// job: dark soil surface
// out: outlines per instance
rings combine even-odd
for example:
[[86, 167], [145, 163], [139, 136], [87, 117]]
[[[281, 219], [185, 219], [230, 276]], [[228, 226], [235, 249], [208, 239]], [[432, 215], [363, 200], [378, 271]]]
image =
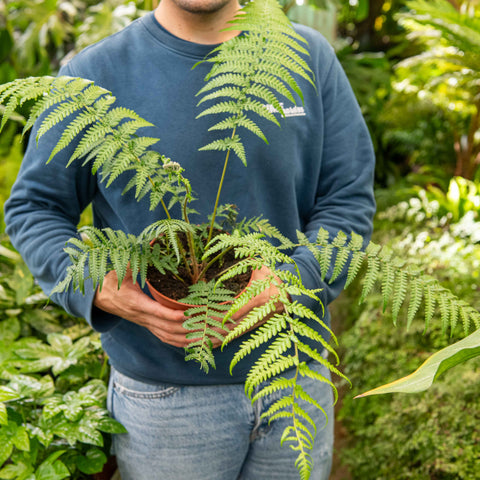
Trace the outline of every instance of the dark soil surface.
[[[181, 266], [178, 269], [178, 275], [183, 281], [169, 273], [163, 274], [158, 271], [155, 267], [149, 266], [147, 272], [147, 278], [151, 285], [164, 295], [177, 301], [189, 295], [188, 288], [192, 282], [185, 267]], [[224, 257], [218, 262], [210, 267], [205, 275], [205, 279], [209, 281], [216, 278], [228, 268], [239, 261], [235, 258], [233, 250], [226, 253]], [[250, 271], [223, 282], [223, 287], [237, 294], [241, 292], [247, 285], [251, 276], [251, 272]]]

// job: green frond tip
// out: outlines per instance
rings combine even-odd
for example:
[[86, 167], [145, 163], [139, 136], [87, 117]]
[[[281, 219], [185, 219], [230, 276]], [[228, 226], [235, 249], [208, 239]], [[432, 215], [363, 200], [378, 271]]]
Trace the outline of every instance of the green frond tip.
[[[294, 29], [291, 23], [276, 0], [256, 0], [246, 4], [231, 23], [227, 30], [239, 30], [243, 33], [221, 44], [203, 62], [213, 63], [212, 67], [205, 79], [206, 83], [197, 94], [201, 96], [198, 104], [207, 106], [198, 116], [214, 114], [227, 116], [216, 123], [212, 130], [231, 129], [238, 133], [237, 127], [241, 126], [266, 141], [265, 134], [254, 121], [246, 116], [254, 113], [261, 118], [280, 125], [275, 115], [285, 117], [280, 98], [285, 98], [294, 104], [296, 95], [303, 102], [303, 94], [300, 81], [305, 81], [315, 88], [313, 73], [308, 63], [308, 50], [304, 47], [307, 43]], [[239, 141], [228, 147], [236, 150], [237, 155], [242, 158], [238, 151], [244, 151], [243, 141], [239, 136]], [[226, 99], [220, 102], [211, 103], [219, 99]], [[205, 149], [212, 149], [212, 142]], [[241, 159], [245, 165], [247, 160]]]

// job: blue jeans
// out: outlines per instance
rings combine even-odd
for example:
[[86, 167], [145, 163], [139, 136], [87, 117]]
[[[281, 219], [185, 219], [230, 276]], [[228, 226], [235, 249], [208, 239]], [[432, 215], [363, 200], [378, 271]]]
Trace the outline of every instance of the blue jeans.
[[[300, 477], [295, 466], [296, 452], [286, 445], [280, 446], [281, 435], [291, 419], [276, 420], [269, 425], [266, 420], [260, 418], [273, 402], [282, 396], [282, 392], [276, 392], [252, 404], [245, 395], [243, 384], [208, 386], [181, 386], [169, 384], [147, 384], [128, 377], [112, 369], [109, 388], [108, 407], [112, 415], [126, 427], [128, 434], [114, 435], [113, 447], [123, 480], [296, 480]], [[317, 428], [314, 449], [310, 452], [314, 463], [310, 480], [327, 480], [330, 472], [333, 446], [333, 398], [331, 387], [325, 383], [301, 377], [299, 381], [305, 390], [323, 406], [329, 418], [327, 423], [321, 411], [310, 405], [302, 405], [315, 421]], [[312, 363], [310, 367], [330, 379], [329, 370], [317, 363]], [[289, 377], [294, 372], [285, 372], [282, 376]]]

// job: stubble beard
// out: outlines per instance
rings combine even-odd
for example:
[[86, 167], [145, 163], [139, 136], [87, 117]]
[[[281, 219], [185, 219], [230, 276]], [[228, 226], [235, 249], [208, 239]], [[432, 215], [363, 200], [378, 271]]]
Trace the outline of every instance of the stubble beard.
[[172, 0], [176, 5], [183, 10], [195, 14], [210, 14], [215, 13], [221, 10], [228, 4], [232, 2], [232, 0]]

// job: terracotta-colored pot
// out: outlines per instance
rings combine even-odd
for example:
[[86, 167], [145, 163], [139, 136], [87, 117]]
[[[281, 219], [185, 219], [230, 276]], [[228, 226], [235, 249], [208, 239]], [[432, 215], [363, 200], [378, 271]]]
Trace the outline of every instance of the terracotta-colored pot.
[[[147, 286], [153, 298], [158, 302], [164, 306], [172, 309], [177, 310], [185, 311], [199, 305], [194, 305], [180, 302], [173, 299], [164, 295], [159, 291], [146, 279]], [[240, 293], [235, 296], [235, 298], [239, 297], [243, 291], [253, 282], [251, 277], [246, 287]], [[229, 302], [222, 302], [221, 306]]]
[[[172, 309], [177, 310], [185, 311], [191, 308], [198, 306], [180, 302], [173, 299], [164, 295], [151, 284], [147, 278], [146, 283], [148, 288], [153, 298], [162, 305]], [[250, 278], [246, 288], [251, 284], [253, 278]], [[155, 239], [150, 242], [151, 247], [155, 241]], [[234, 297], [237, 298], [245, 289], [236, 296]], [[225, 304], [228, 302], [223, 302], [220, 304]]]
[[159, 291], [147, 280], [146, 281], [147, 285], [150, 292], [153, 298], [162, 305], [171, 309], [185, 311], [191, 308], [195, 307], [195, 305], [191, 305], [186, 303], [179, 302], [171, 298], [164, 295]]

